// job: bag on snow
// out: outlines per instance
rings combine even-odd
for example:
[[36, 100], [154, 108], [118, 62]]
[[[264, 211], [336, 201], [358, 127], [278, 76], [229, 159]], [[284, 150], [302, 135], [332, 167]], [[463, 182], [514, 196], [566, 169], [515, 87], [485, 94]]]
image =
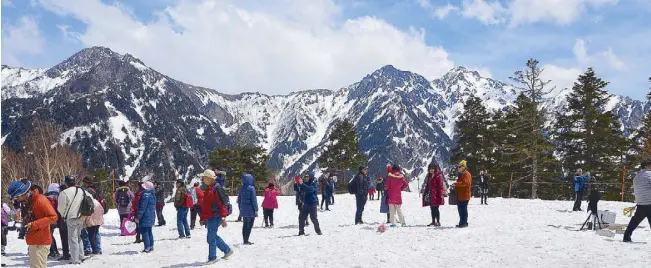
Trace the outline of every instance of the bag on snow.
[[124, 189], [119, 189], [116, 195], [116, 202], [120, 208], [124, 208], [128, 207], [131, 202], [128, 192], [128, 190]]
[[194, 204], [193, 205], [193, 200], [192, 195], [188, 192], [185, 193], [185, 198], [183, 203], [183, 207], [188, 208], [192, 208]]
[[380, 213], [389, 213], [389, 208], [388, 203], [387, 196], [386, 194], [382, 196], [380, 211]]
[[136, 235], [137, 231], [137, 227], [136, 223], [132, 220], [132, 216], [130, 215], [127, 217], [123, 218], [121, 225], [121, 235], [126, 236], [131, 236]]
[[220, 187], [216, 187], [218, 188], [215, 188], [215, 192], [219, 197], [223, 205], [227, 207], [227, 212], [228, 212], [226, 216], [230, 216], [232, 213], [232, 205], [231, 205], [229, 196], [225, 193], [224, 189]]

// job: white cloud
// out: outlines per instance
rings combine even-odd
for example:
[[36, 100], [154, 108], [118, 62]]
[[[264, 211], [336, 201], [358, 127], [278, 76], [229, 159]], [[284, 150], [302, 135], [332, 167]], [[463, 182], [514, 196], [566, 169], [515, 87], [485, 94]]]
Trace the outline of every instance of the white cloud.
[[485, 24], [498, 24], [504, 22], [503, 14], [506, 10], [500, 3], [499, 1], [489, 2], [482, 0], [464, 0], [462, 5], [463, 7], [461, 11], [463, 17], [468, 18], [474, 18]]
[[572, 88], [573, 84], [577, 79], [580, 74], [584, 72], [582, 69], [575, 67], [564, 67], [552, 64], [547, 64], [542, 67], [544, 70], [542, 74], [543, 80], [550, 80], [550, 86], [556, 87], [556, 93], [566, 88]]
[[608, 67], [619, 71], [627, 69], [626, 63], [617, 56], [614, 52], [612, 48], [608, 48], [608, 50], [597, 53], [593, 55], [589, 55], [587, 50], [585, 41], [582, 39], [577, 39], [573, 48], [574, 55], [578, 64], [583, 67], [600, 66], [607, 65]]
[[451, 12], [459, 10], [457, 9], [459, 8], [455, 6], [448, 3], [447, 5], [436, 8], [433, 11], [433, 13], [437, 18], [442, 19], [448, 16]]
[[1, 48], [2, 60], [2, 64], [15, 65], [21, 65], [18, 59], [20, 55], [32, 55], [41, 53], [43, 50], [45, 41], [43, 37], [41, 36], [39, 26], [35, 19], [28, 17], [21, 17], [17, 24], [2, 25], [2, 43]]
[[245, 91], [256, 91], [275, 94], [310, 88], [338, 88], [355, 82], [365, 75], [387, 64], [419, 73], [429, 78], [439, 77], [454, 66], [444, 49], [426, 45], [423, 29], [401, 30], [383, 20], [373, 17], [361, 17], [344, 21], [335, 20], [341, 9], [330, 0], [309, 1], [297, 0], [283, 0], [279, 3], [236, 1], [191, 1], [183, 0], [159, 12], [155, 20], [141, 21], [120, 6], [105, 4], [98, 0], [39, 0], [44, 7], [59, 14], [73, 17], [85, 24], [85, 30], [79, 33], [78, 39], [86, 46], [107, 46], [121, 53], [130, 53], [141, 59], [150, 66], [173, 77], [189, 83], [210, 87], [223, 92], [233, 93]]

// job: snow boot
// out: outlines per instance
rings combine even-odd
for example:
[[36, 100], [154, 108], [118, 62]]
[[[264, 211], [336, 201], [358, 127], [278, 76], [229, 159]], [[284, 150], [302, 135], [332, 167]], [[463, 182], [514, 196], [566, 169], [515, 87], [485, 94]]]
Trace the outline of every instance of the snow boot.
[[242, 243], [245, 245], [254, 245], [254, 243], [248, 241], [246, 242]]
[[397, 227], [397, 225], [395, 224], [391, 224], [390, 227], [393, 228]]
[[406, 223], [402, 223], [401, 226], [402, 227], [407, 227], [407, 224]]
[[436, 226], [436, 224], [437, 223], [433, 222], [428, 225], [427, 226], [429, 227]]
[[213, 260], [209, 260], [203, 264], [205, 265], [207, 265], [205, 266], [215, 264], [219, 261], [217, 259]]
[[227, 260], [231, 258], [231, 257], [234, 253], [234, 251], [232, 248], [229, 253], [225, 254], [222, 258], [223, 260]]

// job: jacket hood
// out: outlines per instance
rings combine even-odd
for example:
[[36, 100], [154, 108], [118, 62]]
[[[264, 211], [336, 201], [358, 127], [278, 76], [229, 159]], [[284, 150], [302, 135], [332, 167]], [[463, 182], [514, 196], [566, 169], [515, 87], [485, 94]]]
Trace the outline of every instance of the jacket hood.
[[314, 172], [311, 172], [311, 171], [307, 173], [308, 177], [309, 175], [308, 182], [306, 183], [311, 184], [315, 181], [315, 176]]
[[253, 184], [254, 179], [252, 175], [250, 174], [244, 174], [241, 178], [244, 186], [252, 186]]

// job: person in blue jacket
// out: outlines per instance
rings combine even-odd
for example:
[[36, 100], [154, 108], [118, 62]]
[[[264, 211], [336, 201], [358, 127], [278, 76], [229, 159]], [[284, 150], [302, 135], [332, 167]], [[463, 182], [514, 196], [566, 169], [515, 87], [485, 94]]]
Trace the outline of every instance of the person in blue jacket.
[[325, 211], [330, 211], [329, 206], [331, 202], [331, 197], [334, 193], [334, 180], [330, 177], [328, 177], [325, 182], [325, 194], [323, 198], [327, 201], [325, 201], [326, 207]]
[[138, 206], [138, 211], [135, 220], [135, 222], [139, 224], [140, 231], [144, 244], [144, 248], [143, 252], [148, 253], [154, 250], [154, 239], [152, 231], [154, 224], [156, 216], [155, 212], [157, 200], [155, 194], [154, 185], [151, 181], [142, 182], [142, 186], [144, 190], [140, 198]]
[[[294, 179], [294, 189], [296, 197], [296, 203], [299, 213], [301, 212], [304, 204], [304, 200], [305, 196], [300, 187], [299, 183], [301, 180], [300, 176], [296, 176]], [[309, 223], [306, 218], [305, 222], [305, 226], [309, 226]], [[306, 176], [306, 180], [308, 178], [307, 174]]]
[[258, 216], [258, 205], [257, 200], [256, 191], [253, 185], [254, 179], [251, 174], [244, 174], [241, 179], [242, 179], [242, 185], [239, 190], [238, 200], [238, 205], [240, 209], [240, 215], [243, 219], [242, 236], [243, 234], [244, 245], [254, 245], [249, 239], [254, 223], [255, 218]]
[[576, 173], [574, 177], [574, 183], [575, 197], [575, 201], [573, 209], [573, 211], [582, 211], [581, 206], [581, 204], [586, 186], [586, 184], [589, 179], [589, 172], [587, 175], [583, 175], [583, 172], [581, 168], [579, 168]]
[[315, 182], [315, 178], [313, 173], [309, 172], [307, 175], [307, 181], [300, 180], [296, 186], [295, 184], [295, 189], [298, 188], [304, 196], [303, 205], [299, 215], [299, 236], [305, 235], [304, 231], [305, 223], [307, 220], [308, 214], [314, 226], [315, 231], [318, 235], [322, 234], [320, 229], [319, 222], [317, 216], [317, 207], [319, 203], [318, 196], [318, 183]]

